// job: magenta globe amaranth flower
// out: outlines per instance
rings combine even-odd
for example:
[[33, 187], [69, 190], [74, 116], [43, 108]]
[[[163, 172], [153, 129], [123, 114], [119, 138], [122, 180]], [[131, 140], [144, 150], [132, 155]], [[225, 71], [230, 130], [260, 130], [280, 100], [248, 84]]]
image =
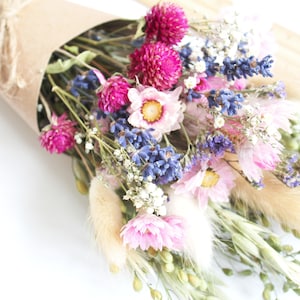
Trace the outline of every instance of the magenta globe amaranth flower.
[[146, 35], [146, 39], [149, 41], [154, 40], [163, 42], [169, 45], [174, 45], [181, 41], [188, 29], [188, 21], [182, 8], [172, 3], [160, 3], [152, 7], [152, 8], [145, 18], [146, 22], [146, 29], [145, 31]]
[[75, 125], [77, 123], [67, 119], [67, 114], [65, 113], [59, 117], [54, 114], [52, 116], [51, 123], [42, 130], [40, 137], [40, 142], [43, 148], [45, 148], [48, 152], [53, 153], [61, 153], [66, 151], [70, 149], [74, 146], [75, 142], [74, 137], [76, 130]]
[[140, 49], [136, 49], [130, 56], [130, 64], [128, 74], [131, 79], [137, 77], [140, 83], [147, 86], [152, 86], [159, 90], [166, 90], [172, 88], [174, 84], [176, 84], [182, 73], [182, 66], [179, 54], [173, 49], [165, 44], [161, 42], [155, 43], [148, 43], [143, 45]]
[[102, 85], [101, 90], [97, 93], [98, 99], [98, 106], [102, 111], [112, 113], [117, 111], [122, 108], [122, 106], [126, 105], [129, 101], [127, 96], [128, 90], [131, 87], [127, 80], [121, 75], [116, 75], [111, 77]]

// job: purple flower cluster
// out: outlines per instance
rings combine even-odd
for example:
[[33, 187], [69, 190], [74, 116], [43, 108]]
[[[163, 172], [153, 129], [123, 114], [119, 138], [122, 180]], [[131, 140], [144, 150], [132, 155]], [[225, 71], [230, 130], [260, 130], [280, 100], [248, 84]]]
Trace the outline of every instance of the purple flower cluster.
[[78, 97], [81, 95], [79, 94], [85, 91], [85, 90], [90, 91], [95, 91], [100, 85], [99, 80], [93, 70], [89, 70], [86, 74], [81, 75], [77, 75], [71, 82], [71, 84], [70, 91], [73, 96]]
[[236, 79], [251, 77], [255, 75], [260, 74], [265, 77], [272, 77], [270, 70], [272, 66], [273, 60], [269, 54], [260, 61], [252, 56], [247, 58], [232, 59], [228, 57], [224, 58], [223, 65], [220, 69], [220, 73], [226, 76], [228, 81], [232, 81]]
[[218, 91], [214, 90], [211, 90], [209, 96], [207, 97], [209, 104], [210, 108], [214, 107], [218, 107], [217, 108], [221, 106], [221, 113], [225, 114], [226, 113], [230, 116], [236, 115], [237, 114], [237, 110], [241, 108], [242, 107], [240, 103], [244, 101], [243, 95], [239, 93], [235, 94], [232, 90], [226, 89], [222, 89]]
[[274, 173], [277, 177], [278, 178], [289, 187], [293, 188], [296, 187], [300, 186], [300, 158], [299, 154], [294, 153], [283, 159], [277, 168]]
[[211, 135], [212, 134], [207, 135], [205, 140], [204, 142], [199, 144], [198, 148], [201, 152], [203, 151], [207, 151], [217, 157], [223, 157], [226, 151], [233, 152], [231, 153], [235, 152], [233, 143], [232, 143], [230, 139], [220, 133], [221, 134]]
[[173, 147], [169, 146], [162, 148], [151, 134], [151, 129], [145, 130], [131, 127], [125, 118], [121, 118], [112, 123], [110, 130], [114, 135], [120, 146], [126, 149], [131, 157], [132, 161], [139, 167], [141, 167], [144, 179], [149, 179], [150, 176], [154, 182], [160, 184], [165, 184], [176, 180], [180, 178], [182, 174], [182, 168], [180, 163], [181, 155], [175, 152]]

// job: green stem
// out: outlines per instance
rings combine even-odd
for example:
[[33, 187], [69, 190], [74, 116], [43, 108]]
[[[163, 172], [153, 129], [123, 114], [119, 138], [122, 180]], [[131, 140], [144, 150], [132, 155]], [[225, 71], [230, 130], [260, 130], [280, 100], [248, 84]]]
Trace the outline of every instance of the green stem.
[[134, 35], [127, 35], [129, 36], [121, 37], [111, 38], [103, 39], [99, 41], [92, 40], [88, 38], [81, 36], [80, 36], [75, 39], [81, 42], [86, 43], [93, 46], [97, 46], [105, 44], [107, 44], [115, 42], [120, 42], [128, 40], [132, 40], [133, 36]]
[[122, 69], [122, 70], [126, 68], [126, 66], [118, 61], [109, 56], [105, 54], [101, 51], [94, 48], [88, 46], [84, 44], [76, 42], [74, 42], [74, 46], [75, 45], [82, 48], [82, 49], [87, 50], [94, 52], [98, 56], [101, 58], [102, 58], [109, 63], [110, 63]]

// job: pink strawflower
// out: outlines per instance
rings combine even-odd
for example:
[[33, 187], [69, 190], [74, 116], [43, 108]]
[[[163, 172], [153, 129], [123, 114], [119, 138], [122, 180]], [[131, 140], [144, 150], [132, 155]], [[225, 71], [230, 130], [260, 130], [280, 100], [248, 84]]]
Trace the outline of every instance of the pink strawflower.
[[129, 67], [128, 76], [133, 80], [136, 76], [140, 83], [148, 86], [152, 86], [160, 90], [167, 90], [171, 88], [176, 84], [182, 73], [182, 66], [180, 57], [178, 53], [173, 49], [165, 44], [161, 42], [155, 43], [147, 43], [143, 45], [140, 49], [136, 49], [130, 56], [131, 63]]
[[188, 21], [186, 17], [183, 9], [175, 4], [171, 3], [160, 3], [152, 7], [152, 8], [145, 18], [146, 22], [146, 28], [145, 32], [147, 41], [155, 40], [163, 42], [169, 45], [174, 45], [181, 41], [185, 35], [188, 29]]
[[109, 78], [102, 86], [101, 90], [97, 93], [98, 99], [98, 106], [102, 111], [112, 113], [117, 111], [129, 102], [127, 95], [128, 89], [132, 86], [128, 82], [122, 75], [116, 75]]
[[51, 123], [42, 130], [40, 137], [40, 143], [48, 152], [52, 153], [56, 152], [57, 153], [61, 153], [66, 151], [70, 149], [74, 146], [75, 142], [74, 137], [76, 130], [75, 125], [77, 123], [67, 119], [67, 114], [65, 113], [59, 117], [54, 114], [52, 116]]
[[215, 202], [228, 202], [231, 190], [235, 185], [235, 176], [228, 164], [221, 160], [210, 160], [198, 157], [195, 157], [191, 165], [180, 180], [171, 186], [175, 190], [175, 194], [182, 194], [191, 193], [198, 201], [202, 207], [206, 207], [209, 199]]
[[151, 128], [155, 130], [151, 134], [159, 141], [164, 133], [168, 134], [169, 133], [180, 128], [180, 122], [182, 122], [184, 117], [182, 103], [178, 100], [182, 90], [180, 86], [173, 91], [161, 92], [152, 87], [150, 87], [137, 89], [132, 87], [127, 94], [131, 103], [129, 110], [130, 115], [127, 121], [134, 127], [146, 129]]
[[170, 249], [175, 249], [178, 245], [178, 240], [182, 235], [181, 231], [181, 227], [177, 221], [173, 220], [167, 219], [167, 221], [155, 215], [145, 213], [147, 214], [142, 214], [130, 220], [127, 224], [122, 227], [121, 232], [121, 236], [125, 245], [127, 244], [130, 248], [135, 249], [139, 247], [143, 250], [149, 249], [150, 247], [156, 250], [162, 250], [164, 246]]
[[[247, 128], [248, 124], [245, 125], [249, 134], [246, 136], [242, 133], [241, 128], [239, 133], [233, 133], [237, 136], [239, 136], [236, 149], [238, 156], [240, 165], [243, 172], [250, 181], [259, 182], [262, 177], [262, 170], [274, 170], [280, 161], [280, 155], [283, 147], [280, 141], [281, 138], [280, 129], [289, 132], [290, 128], [290, 122], [289, 120], [294, 118], [295, 108], [294, 104], [286, 100], [247, 99], [255, 109], [250, 115], [245, 111], [241, 110], [241, 118], [245, 114], [247, 119], [252, 120], [255, 116], [257, 125]], [[237, 128], [242, 125], [236, 125], [235, 128]]]
[[184, 248], [185, 244], [185, 240], [186, 238], [185, 233], [186, 225], [184, 219], [181, 217], [173, 215], [169, 215], [171, 216], [167, 216], [163, 217], [163, 220], [169, 224], [172, 227], [173, 235], [172, 239], [173, 243], [172, 249], [175, 250], [181, 250]]
[[264, 143], [260, 141], [255, 144], [251, 143], [247, 141], [242, 143], [237, 150], [238, 157], [240, 166], [242, 170], [245, 175], [251, 182], [255, 182], [257, 183], [261, 181], [262, 177], [262, 170], [274, 170], [276, 166], [280, 160], [281, 145], [277, 142], [277, 146], [269, 144]]
[[235, 80], [232, 86], [231, 85], [231, 89], [238, 90], [242, 90], [246, 88], [247, 84], [247, 80], [245, 78], [241, 78], [236, 80]]

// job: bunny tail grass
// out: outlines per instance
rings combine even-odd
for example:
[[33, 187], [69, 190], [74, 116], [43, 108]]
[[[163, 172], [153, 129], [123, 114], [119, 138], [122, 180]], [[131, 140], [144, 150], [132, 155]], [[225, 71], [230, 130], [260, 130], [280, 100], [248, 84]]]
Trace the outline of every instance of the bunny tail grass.
[[249, 184], [245, 184], [245, 180], [240, 176], [236, 181], [236, 187], [233, 189], [232, 194], [234, 198], [247, 204], [252, 209], [260, 211], [266, 215], [273, 218], [292, 229], [300, 230], [300, 187], [294, 188], [289, 188], [280, 181], [270, 172], [266, 172], [264, 175], [264, 188], [260, 190], [256, 189]]
[[99, 178], [95, 177], [91, 182], [89, 193], [90, 211], [90, 215], [91, 221], [94, 227], [96, 242], [107, 259], [112, 269], [117, 270], [125, 266], [127, 257], [127, 250], [123, 245], [120, 236], [120, 232], [122, 225], [122, 221], [121, 202], [119, 196], [115, 193], [113, 189], [108, 186]]

